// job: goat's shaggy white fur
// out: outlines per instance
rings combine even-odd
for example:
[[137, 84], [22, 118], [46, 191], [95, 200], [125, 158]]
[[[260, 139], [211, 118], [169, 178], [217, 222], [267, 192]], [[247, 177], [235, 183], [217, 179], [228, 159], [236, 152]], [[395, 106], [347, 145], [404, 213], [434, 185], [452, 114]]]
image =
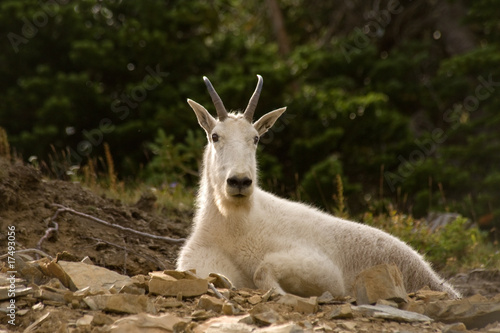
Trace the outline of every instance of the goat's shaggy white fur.
[[[436, 274], [422, 256], [402, 241], [376, 228], [332, 216], [307, 205], [286, 200], [264, 191], [257, 186], [256, 159], [256, 140], [268, 130], [285, 110], [284, 108], [270, 112], [253, 124], [248, 119], [248, 114], [229, 114], [215, 102], [220, 119], [213, 118], [204, 107], [192, 100], [188, 100], [196, 115], [201, 126], [205, 129], [209, 142], [206, 146], [193, 230], [181, 251], [177, 263], [177, 270], [196, 269], [197, 275], [206, 276], [212, 272], [223, 274], [237, 287], [268, 289], [274, 287], [280, 293], [291, 293], [302, 296], [320, 295], [326, 290], [337, 296], [349, 295], [355, 277], [364, 269], [383, 263], [395, 263], [403, 274], [406, 289], [409, 293], [427, 285], [434, 290], [444, 291], [454, 298], [460, 297], [459, 293]], [[211, 86], [206, 78], [209, 91]]]

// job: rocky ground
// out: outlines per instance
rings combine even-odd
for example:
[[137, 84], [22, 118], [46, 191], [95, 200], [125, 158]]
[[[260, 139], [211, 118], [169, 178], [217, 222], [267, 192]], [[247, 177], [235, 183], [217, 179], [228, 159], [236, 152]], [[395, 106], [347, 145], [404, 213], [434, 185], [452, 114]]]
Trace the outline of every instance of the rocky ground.
[[[450, 280], [466, 297], [461, 300], [448, 300], [444, 294], [424, 290], [412, 294], [366, 301], [374, 304], [363, 304], [361, 298], [336, 299], [325, 293], [322, 297], [304, 299], [289, 295], [279, 296], [272, 291], [238, 290], [231, 288], [230, 282], [219, 276], [203, 280], [190, 273], [172, 272], [179, 245], [175, 240], [186, 236], [189, 229], [189, 217], [168, 218], [152, 213], [152, 201], [146, 196], [135, 205], [125, 205], [118, 201], [101, 197], [71, 182], [44, 180], [36, 170], [19, 164], [13, 165], [0, 159], [0, 243], [2, 247], [0, 269], [0, 332], [279, 332], [457, 332], [461, 331], [500, 332], [500, 272], [496, 270], [477, 270], [455, 276]], [[10, 277], [13, 270], [17, 271], [15, 280]]]

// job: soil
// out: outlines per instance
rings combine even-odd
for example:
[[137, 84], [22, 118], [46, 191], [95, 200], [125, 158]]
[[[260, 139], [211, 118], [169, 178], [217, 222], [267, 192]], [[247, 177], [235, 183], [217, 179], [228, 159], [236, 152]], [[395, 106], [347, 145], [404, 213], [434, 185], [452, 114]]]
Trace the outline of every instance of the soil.
[[[17, 162], [13, 164], [0, 158], [0, 234], [1, 254], [6, 252], [8, 226], [15, 226], [16, 251], [36, 248], [48, 229], [58, 223], [58, 231], [52, 234], [41, 243], [40, 249], [53, 257], [62, 252], [69, 252], [79, 260], [87, 256], [97, 265], [131, 276], [167, 269], [174, 269], [176, 258], [180, 245], [131, 233], [98, 223], [90, 219], [64, 211], [53, 218], [60, 205], [118, 225], [153, 235], [165, 236], [177, 239], [186, 237], [189, 232], [191, 220], [190, 214], [170, 212], [167, 217], [152, 210], [154, 199], [146, 195], [134, 205], [127, 205], [119, 201], [97, 195], [77, 183], [46, 179], [35, 169]], [[7, 317], [0, 311], [0, 333], [11, 331], [23, 331], [44, 314], [50, 313], [49, 317], [32, 332], [100, 332], [100, 326], [75, 327], [74, 323], [86, 314], [90, 314], [105, 323], [126, 315], [92, 311], [46, 301], [40, 308], [32, 308], [35, 304], [24, 300], [27, 311], [16, 318], [17, 326], [7, 325]], [[442, 323], [412, 324], [362, 318], [330, 322], [327, 326], [333, 330], [319, 326], [322, 316], [331, 311], [334, 305], [323, 305], [315, 315], [300, 314], [280, 305], [272, 306], [283, 318], [300, 324], [305, 330], [321, 332], [337, 331], [357, 331], [361, 328], [375, 332], [381, 331], [392, 332], [404, 331], [413, 332], [439, 332], [446, 326]], [[455, 276], [450, 281], [466, 296], [478, 293], [491, 298], [500, 293], [500, 271], [476, 270]], [[181, 308], [162, 309], [162, 312], [171, 312], [182, 317], [191, 317], [196, 311], [197, 298], [183, 300]], [[22, 254], [23, 260], [37, 259], [35, 252]], [[214, 315], [210, 314], [205, 318], [195, 318], [198, 323]], [[261, 294], [257, 291], [246, 291], [247, 295]]]
[[[189, 232], [189, 217], [167, 218], [151, 212], [151, 208], [146, 194], [136, 205], [128, 206], [119, 201], [99, 196], [79, 184], [66, 181], [44, 179], [40, 173], [31, 167], [16, 163], [12, 166], [8, 161], [0, 159], [0, 231], [0, 243], [7, 242], [7, 226], [15, 226], [17, 250], [36, 248], [49, 227], [55, 227], [51, 220], [58, 208], [53, 204], [58, 204], [118, 225], [154, 235], [182, 238]], [[152, 270], [173, 269], [179, 245], [173, 245], [162, 241], [141, 236], [97, 223], [89, 219], [65, 212], [60, 214], [54, 220], [58, 225], [58, 232], [53, 234], [41, 244], [41, 250], [53, 256], [64, 251], [79, 256], [87, 256], [96, 264], [129, 275], [146, 274]]]

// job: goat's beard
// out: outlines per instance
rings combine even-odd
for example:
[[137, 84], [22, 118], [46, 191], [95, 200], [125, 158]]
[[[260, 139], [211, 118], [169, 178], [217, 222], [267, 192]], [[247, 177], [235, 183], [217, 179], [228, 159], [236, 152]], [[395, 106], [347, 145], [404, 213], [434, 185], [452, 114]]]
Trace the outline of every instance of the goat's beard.
[[224, 189], [213, 188], [213, 192], [215, 203], [222, 215], [229, 216], [234, 209], [250, 208], [253, 197], [253, 186], [252, 189], [248, 191], [248, 195], [231, 195]]

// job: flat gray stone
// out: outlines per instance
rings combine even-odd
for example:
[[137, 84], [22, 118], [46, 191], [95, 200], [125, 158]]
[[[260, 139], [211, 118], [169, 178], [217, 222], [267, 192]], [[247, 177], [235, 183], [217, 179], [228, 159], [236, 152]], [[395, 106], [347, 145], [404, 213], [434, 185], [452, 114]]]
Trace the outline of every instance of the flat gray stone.
[[285, 324], [284, 324], [258, 329], [253, 332], [257, 333], [303, 333], [304, 331], [301, 327], [293, 323], [287, 323]]
[[208, 291], [208, 282], [207, 280], [188, 275], [182, 276], [179, 274], [185, 272], [176, 272], [180, 273], [174, 277], [174, 273], [168, 274], [165, 272], [150, 272], [151, 279], [149, 282], [149, 293], [166, 296], [176, 296], [180, 294], [184, 297], [198, 296], [204, 294]]
[[112, 333], [124, 333], [147, 332], [166, 332], [183, 331], [189, 321], [189, 320], [175, 316], [177, 315], [167, 313], [156, 316], [154, 315], [142, 313], [118, 319], [111, 326], [109, 332]]
[[99, 291], [106, 291], [113, 287], [120, 289], [127, 285], [133, 285], [133, 282], [130, 277], [120, 274], [100, 266], [91, 265], [81, 262], [58, 261], [57, 263], [68, 277], [76, 289], [81, 289], [89, 286], [90, 293], [95, 293]]
[[[10, 299], [15, 297], [19, 297], [27, 295], [31, 293], [34, 293], [33, 288], [20, 285], [21, 286], [16, 286], [15, 290], [10, 289], [10, 286], [4, 286], [0, 287], [0, 300], [5, 300]], [[14, 291], [14, 297], [10, 297], [12, 296]]]
[[313, 297], [305, 298], [301, 297], [291, 294], [286, 294], [281, 296], [277, 302], [281, 304], [289, 305], [293, 307], [295, 311], [307, 314], [315, 313], [318, 308], [318, 297]]
[[408, 311], [401, 310], [387, 305], [374, 305], [376, 306], [368, 305], [359, 305], [361, 306], [354, 307], [354, 309], [366, 313], [375, 318], [380, 318], [397, 321], [408, 322], [430, 322], [434, 320], [427, 316], [420, 314]]
[[195, 333], [250, 333], [255, 331], [255, 327], [244, 323], [240, 322], [243, 316], [222, 316], [220, 317], [213, 318], [195, 327], [193, 331]]
[[112, 312], [135, 314], [145, 312], [156, 314], [156, 309], [152, 301], [148, 296], [144, 295], [120, 294], [115, 294], [111, 295], [104, 295], [86, 296], [83, 300], [89, 307], [92, 311], [101, 310]]

